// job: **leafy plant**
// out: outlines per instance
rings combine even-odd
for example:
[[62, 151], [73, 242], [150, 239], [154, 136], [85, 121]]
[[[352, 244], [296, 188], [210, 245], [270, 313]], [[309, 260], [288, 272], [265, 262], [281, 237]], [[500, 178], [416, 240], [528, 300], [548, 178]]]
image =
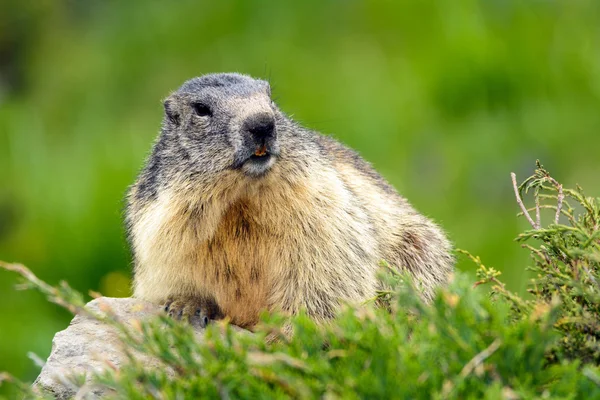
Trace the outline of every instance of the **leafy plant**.
[[[507, 300], [513, 307], [513, 318], [527, 317], [554, 302], [559, 306], [559, 317], [554, 326], [561, 335], [560, 341], [548, 356], [552, 360], [563, 358], [579, 360], [583, 363], [600, 364], [600, 199], [585, 196], [582, 188], [564, 189], [538, 162], [536, 172], [517, 187], [514, 173], [513, 180], [517, 202], [533, 228], [517, 236], [517, 241], [530, 251], [533, 264], [529, 269], [536, 274], [528, 286], [533, 299], [525, 300], [508, 291], [497, 278], [499, 272], [484, 266], [478, 258], [472, 258], [479, 265], [478, 274], [481, 280], [476, 284], [493, 282], [492, 292]], [[554, 220], [546, 227], [542, 227], [540, 213], [543, 208], [554, 210]], [[521, 197], [529, 192], [533, 192], [535, 207], [526, 210]], [[535, 221], [529, 216], [529, 211], [535, 211]], [[567, 224], [560, 224], [561, 219], [566, 220]]]

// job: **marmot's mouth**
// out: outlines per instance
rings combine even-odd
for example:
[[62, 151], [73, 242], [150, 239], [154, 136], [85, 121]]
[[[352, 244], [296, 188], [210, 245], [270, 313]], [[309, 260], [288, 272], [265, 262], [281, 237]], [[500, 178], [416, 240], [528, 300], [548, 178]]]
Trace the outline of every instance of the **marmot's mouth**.
[[279, 157], [280, 151], [278, 144], [274, 139], [260, 143], [247, 143], [246, 145], [237, 155], [233, 168], [240, 168], [246, 175], [254, 177], [260, 177], [266, 174], [271, 168]]
[[266, 174], [270, 169], [275, 161], [275, 156], [266, 150], [262, 155], [252, 154], [243, 165], [242, 169], [247, 175], [255, 177], [260, 177]]
[[270, 159], [271, 158], [271, 154], [268, 152], [266, 152], [261, 155], [257, 155], [256, 153], [250, 156], [249, 159], [251, 161], [259, 162], [264, 162]]
[[259, 163], [263, 163], [267, 161], [271, 158], [271, 152], [267, 150], [267, 146], [264, 144], [259, 146], [258, 146], [255, 151], [249, 158], [249, 160], [255, 162]]
[[267, 155], [268, 154], [266, 145], [262, 144], [264, 145], [258, 147], [253, 155], [253, 156], [258, 157], [263, 157]]

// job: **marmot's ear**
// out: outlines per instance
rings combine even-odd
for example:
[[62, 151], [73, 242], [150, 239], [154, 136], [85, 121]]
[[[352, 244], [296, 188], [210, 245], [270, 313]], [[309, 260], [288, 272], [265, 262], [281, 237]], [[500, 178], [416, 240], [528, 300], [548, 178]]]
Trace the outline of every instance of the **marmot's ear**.
[[174, 125], [179, 126], [180, 122], [180, 116], [177, 104], [173, 98], [169, 97], [164, 102], [165, 115], [168, 121]]

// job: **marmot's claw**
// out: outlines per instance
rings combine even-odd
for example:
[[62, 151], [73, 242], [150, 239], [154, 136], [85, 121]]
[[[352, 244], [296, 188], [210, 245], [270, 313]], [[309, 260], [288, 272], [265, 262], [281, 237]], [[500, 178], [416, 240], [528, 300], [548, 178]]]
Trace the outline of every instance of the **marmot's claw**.
[[182, 320], [188, 322], [193, 326], [196, 326], [204, 328], [214, 316], [211, 316], [211, 312], [214, 307], [204, 299], [197, 297], [174, 297], [168, 299], [163, 305], [164, 310], [168, 316], [177, 320]]

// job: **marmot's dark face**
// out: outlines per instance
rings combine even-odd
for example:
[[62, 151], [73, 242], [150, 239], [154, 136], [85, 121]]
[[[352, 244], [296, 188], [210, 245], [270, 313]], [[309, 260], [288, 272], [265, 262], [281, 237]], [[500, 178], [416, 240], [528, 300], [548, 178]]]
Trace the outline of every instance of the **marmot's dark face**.
[[164, 134], [170, 137], [169, 142], [178, 147], [178, 152], [184, 155], [188, 168], [192, 171], [209, 171], [213, 173], [230, 169], [240, 170], [248, 176], [259, 177], [267, 173], [276, 161], [280, 152], [278, 137], [278, 122], [283, 117], [270, 97], [270, 88], [267, 82], [236, 74], [212, 74], [189, 80], [167, 99], [164, 104], [165, 108]]

